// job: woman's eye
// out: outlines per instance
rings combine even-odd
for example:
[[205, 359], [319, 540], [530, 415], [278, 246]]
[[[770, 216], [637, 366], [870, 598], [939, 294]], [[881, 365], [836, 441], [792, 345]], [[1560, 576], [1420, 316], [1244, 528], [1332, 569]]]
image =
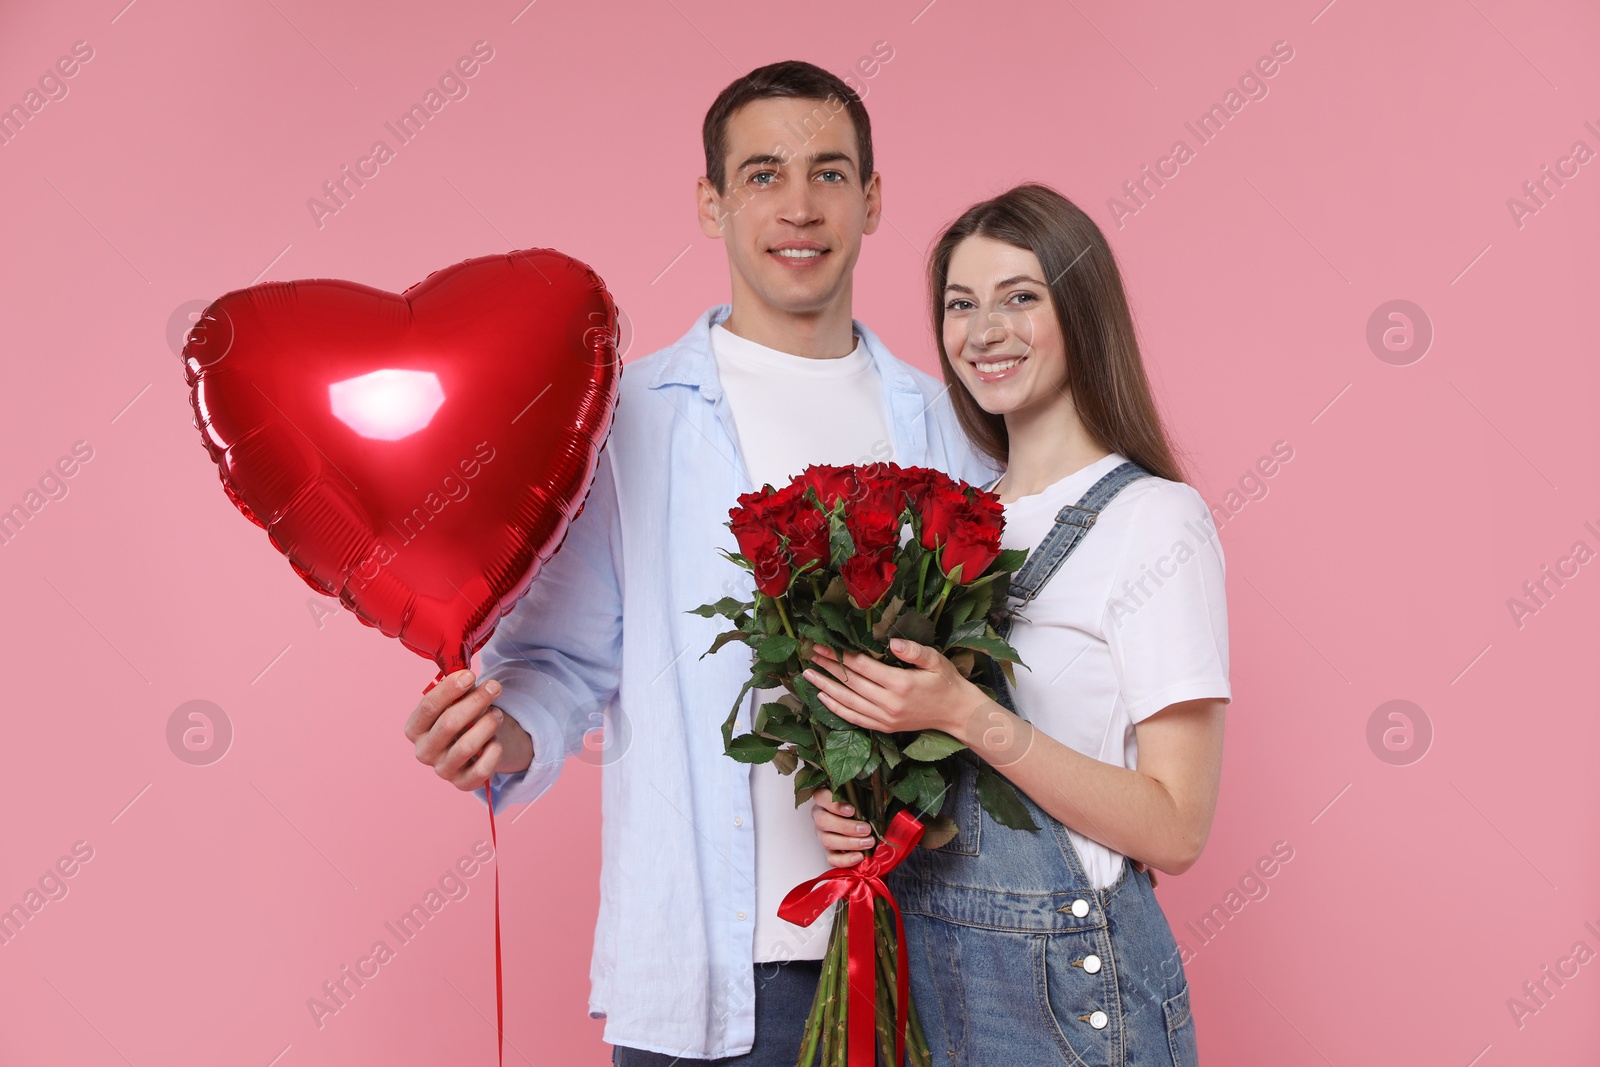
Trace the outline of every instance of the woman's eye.
[[969, 302], [960, 298], [949, 301], [946, 305], [946, 310], [953, 311], [965, 310], [966, 308], [962, 305], [968, 305]]
[[1014, 299], [1024, 302], [1036, 302], [1038, 298], [1034, 293], [1024, 291], [1014, 295]]

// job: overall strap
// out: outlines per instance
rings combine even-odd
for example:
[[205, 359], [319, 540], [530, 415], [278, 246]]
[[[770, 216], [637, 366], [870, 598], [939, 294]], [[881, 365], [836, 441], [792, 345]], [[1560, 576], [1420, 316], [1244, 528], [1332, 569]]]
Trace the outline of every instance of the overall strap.
[[1032, 600], [1060, 568], [1094, 524], [1099, 514], [1121, 490], [1139, 478], [1149, 476], [1149, 472], [1135, 463], [1127, 461], [1110, 471], [1092, 486], [1076, 504], [1064, 506], [1057, 514], [1054, 525], [1041, 542], [1028, 556], [1022, 568], [1012, 576], [1009, 593], [1024, 603]]
[[[1012, 575], [1009, 594], [1025, 604], [1033, 599], [1060, 568], [1094, 524], [1099, 514], [1122, 489], [1139, 478], [1151, 473], [1129, 460], [1108, 472], [1087, 491], [1075, 505], [1066, 505], [1057, 514], [1054, 524], [1040, 543], [1032, 550], [1021, 568]], [[1017, 707], [1003, 675], [990, 660], [985, 675], [987, 683], [1003, 706], [1025, 720], [1027, 716]], [[1008, 640], [1016, 615], [1008, 610], [995, 627], [1002, 640]]]

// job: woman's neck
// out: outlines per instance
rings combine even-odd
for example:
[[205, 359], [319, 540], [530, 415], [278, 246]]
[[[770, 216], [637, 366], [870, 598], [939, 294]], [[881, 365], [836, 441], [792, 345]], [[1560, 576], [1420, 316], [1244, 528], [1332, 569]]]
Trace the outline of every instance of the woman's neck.
[[1006, 472], [996, 489], [1003, 503], [1039, 493], [1054, 483], [1110, 454], [1084, 427], [1070, 398], [1064, 394], [1058, 401], [1041, 410], [1009, 413], [1005, 416], [1009, 446]]

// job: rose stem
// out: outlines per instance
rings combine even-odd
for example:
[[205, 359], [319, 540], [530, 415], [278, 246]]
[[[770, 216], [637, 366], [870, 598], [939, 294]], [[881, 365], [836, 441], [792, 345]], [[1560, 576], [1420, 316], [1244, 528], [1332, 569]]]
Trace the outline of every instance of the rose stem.
[[931, 553], [925, 551], [919, 566], [919, 571], [917, 592], [916, 609], [920, 614], [923, 610], [924, 583], [931, 557]]
[[788, 636], [794, 639], [795, 635], [791, 626], [781, 597], [773, 597], [772, 599], [775, 604], [785, 631]]
[[[894, 990], [897, 985], [897, 974], [888, 947], [894, 940], [894, 929], [891, 911], [886, 901], [883, 908], [875, 908], [875, 919], [884, 952], [880, 954], [881, 971], [885, 976], [882, 980], [889, 989]], [[907, 996], [907, 1054], [912, 1067], [925, 1067], [930, 1058], [915, 1007], [914, 998]], [[903, 951], [903, 946], [896, 945], [895, 951]]]
[[813, 1061], [821, 1031], [821, 1019], [825, 1001], [833, 941], [832, 930], [830, 936], [828, 950], [825, 954], [817, 988], [804, 1026], [802, 1050], [795, 1067], [813, 1067]]
[[842, 1053], [835, 1032], [835, 1024], [841, 1013], [841, 976], [843, 971], [845, 930], [846, 917], [843, 903], [835, 907], [828, 949], [827, 986], [820, 1033], [824, 1067], [843, 1067]]

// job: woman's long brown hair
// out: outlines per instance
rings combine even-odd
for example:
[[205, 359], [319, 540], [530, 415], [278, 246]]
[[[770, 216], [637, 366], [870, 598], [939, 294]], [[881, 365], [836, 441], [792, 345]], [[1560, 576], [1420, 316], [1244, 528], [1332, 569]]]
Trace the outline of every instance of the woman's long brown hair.
[[1028, 182], [971, 207], [941, 234], [928, 267], [934, 337], [942, 370], [960, 424], [976, 448], [999, 463], [1006, 463], [1010, 445], [1003, 416], [983, 410], [954, 371], [943, 343], [944, 302], [950, 258], [960, 242], [971, 236], [985, 236], [1035, 253], [1045, 276], [1066, 347], [1067, 387], [1085, 429], [1103, 447], [1127, 457], [1158, 477], [1184, 482], [1183, 470], [1175, 457], [1149, 387], [1122, 282], [1112, 251], [1096, 224], [1071, 201], [1046, 185]]

